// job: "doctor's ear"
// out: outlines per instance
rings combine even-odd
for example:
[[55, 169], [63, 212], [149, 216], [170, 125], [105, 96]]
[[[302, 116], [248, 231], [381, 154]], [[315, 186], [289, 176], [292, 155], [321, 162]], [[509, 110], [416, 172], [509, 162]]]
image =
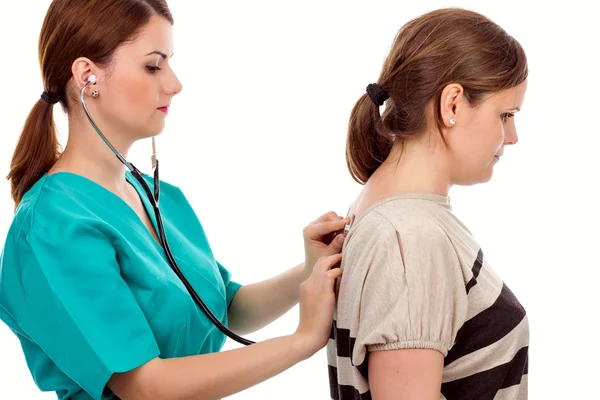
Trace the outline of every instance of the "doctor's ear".
[[[88, 82], [90, 82], [88, 94], [92, 95], [93, 92], [97, 93], [98, 90], [98, 84], [101, 80], [102, 72], [92, 61], [84, 57], [80, 57], [73, 62], [72, 67], [72, 80], [79, 92]], [[98, 97], [96, 93], [94, 97]]]

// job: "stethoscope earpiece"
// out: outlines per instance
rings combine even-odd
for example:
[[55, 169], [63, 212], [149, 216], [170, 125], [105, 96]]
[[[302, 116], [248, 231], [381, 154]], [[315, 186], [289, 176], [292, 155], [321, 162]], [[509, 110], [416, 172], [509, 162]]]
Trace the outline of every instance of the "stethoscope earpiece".
[[97, 78], [96, 76], [92, 74], [92, 75], [89, 76], [87, 81], [88, 81], [89, 84], [96, 84]]

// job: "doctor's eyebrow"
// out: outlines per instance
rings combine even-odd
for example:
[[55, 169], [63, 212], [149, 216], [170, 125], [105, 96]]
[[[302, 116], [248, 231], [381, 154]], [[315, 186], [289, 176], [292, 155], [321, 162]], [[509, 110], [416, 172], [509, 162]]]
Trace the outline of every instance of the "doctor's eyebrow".
[[[147, 54], [145, 55], [147, 56], [155, 54], [159, 55], [161, 58], [166, 59], [167, 59], [167, 55], [162, 52], [158, 51], [154, 51]], [[169, 58], [173, 56], [174, 53], [169, 57]]]

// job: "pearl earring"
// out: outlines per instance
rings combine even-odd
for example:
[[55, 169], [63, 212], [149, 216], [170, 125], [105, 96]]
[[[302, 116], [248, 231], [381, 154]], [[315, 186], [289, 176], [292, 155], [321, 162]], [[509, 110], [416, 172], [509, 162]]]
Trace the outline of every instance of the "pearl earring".
[[94, 90], [92, 93], [92, 97], [96, 98], [96, 96], [97, 98], [99, 94], [97, 90]]
[[454, 118], [451, 118], [449, 121], [450, 125], [454, 125], [456, 122]]

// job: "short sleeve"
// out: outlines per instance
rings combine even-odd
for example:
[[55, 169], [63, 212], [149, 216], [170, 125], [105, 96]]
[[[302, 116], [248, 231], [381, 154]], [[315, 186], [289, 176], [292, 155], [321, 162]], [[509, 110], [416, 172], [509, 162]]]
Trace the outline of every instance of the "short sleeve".
[[362, 292], [360, 300], [358, 330], [353, 356], [355, 365], [361, 365], [367, 352], [416, 348], [437, 350], [445, 357], [455, 341], [457, 332], [464, 322], [468, 306], [465, 286], [459, 259], [450, 240], [444, 231], [433, 223], [426, 223], [416, 226], [412, 226], [405, 232], [400, 232], [392, 227], [379, 238], [366, 259], [369, 265], [362, 284]]
[[25, 296], [25, 306], [17, 322], [26, 335], [41, 348], [60, 370], [81, 387], [94, 399], [106, 399], [114, 397], [106, 385], [112, 374], [132, 370], [159, 356], [160, 351], [146, 318], [127, 284], [121, 276], [115, 249], [108, 238], [95, 228], [81, 223], [70, 225], [65, 224], [59, 227], [43, 227], [30, 231], [21, 249], [25, 267], [23, 285]]
[[226, 297], [227, 306], [228, 308], [233, 299], [242, 285], [236, 282], [231, 280], [231, 274], [221, 263], [217, 262], [221, 276], [225, 285], [226, 291]]

